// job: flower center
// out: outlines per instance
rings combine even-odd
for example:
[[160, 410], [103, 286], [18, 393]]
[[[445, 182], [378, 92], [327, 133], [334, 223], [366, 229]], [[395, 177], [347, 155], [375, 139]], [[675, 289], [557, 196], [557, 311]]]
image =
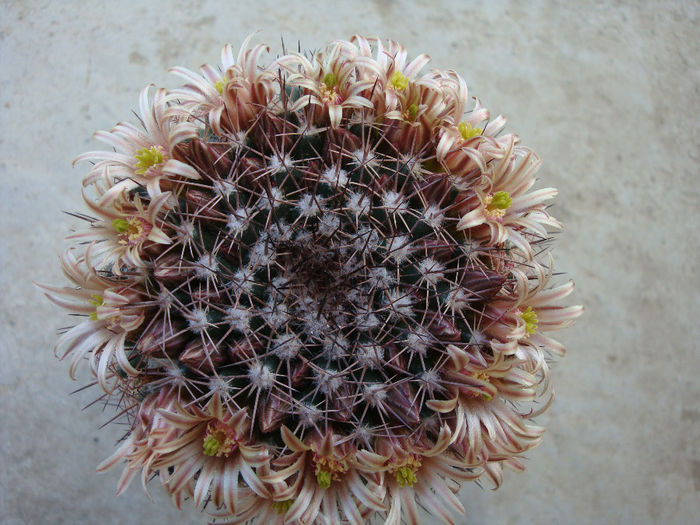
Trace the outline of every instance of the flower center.
[[404, 90], [408, 85], [409, 79], [399, 71], [395, 71], [390, 78], [390, 82], [389, 87], [395, 90], [400, 91]]
[[[472, 390], [468, 394], [476, 398], [480, 397], [488, 401], [492, 400], [492, 396], [486, 392], [482, 391], [480, 392], [477, 390]], [[475, 379], [486, 382], [486, 383], [490, 383], [490, 378], [489, 374], [485, 371], [482, 371], [471, 374]]]
[[485, 205], [485, 215], [489, 218], [493, 219], [502, 218], [505, 214], [506, 210], [512, 205], [512, 199], [508, 193], [504, 191], [499, 191], [494, 194], [487, 196], [484, 203]]
[[160, 146], [153, 146], [150, 148], [142, 148], [136, 151], [134, 155], [136, 160], [135, 171], [136, 174], [143, 175], [147, 173], [152, 167], [162, 164], [164, 161], [163, 148]]
[[289, 500], [277, 501], [273, 502], [272, 507], [278, 514], [285, 514], [292, 505], [294, 501], [293, 499], [287, 499]]
[[481, 134], [484, 131], [480, 128], [473, 128], [471, 124], [463, 122], [459, 122], [461, 123], [457, 126], [463, 141], [469, 140], [470, 139]]
[[415, 122], [418, 112], [419, 107], [415, 104], [411, 104], [403, 113], [402, 115], [404, 119], [408, 121]]
[[525, 324], [526, 331], [528, 335], [533, 334], [536, 332], [538, 325], [538, 318], [536, 312], [532, 310], [532, 308], [528, 306], [526, 310], [519, 315], [524, 320]]
[[403, 487], [407, 486], [412, 487], [418, 480], [416, 474], [421, 465], [420, 457], [412, 455], [403, 465], [390, 472], [395, 473], [397, 482], [399, 486]]
[[226, 83], [222, 78], [221, 80], [219, 80], [215, 83], [215, 87], [219, 93], [220, 94], [222, 94]]
[[206, 455], [219, 457], [223, 456], [228, 457], [230, 453], [237, 449], [238, 445], [237, 437], [234, 431], [219, 420], [208, 423], [203, 442], [203, 453]]
[[342, 102], [342, 98], [337, 89], [338, 82], [337, 77], [334, 73], [327, 73], [324, 78], [320, 89], [321, 95], [321, 100], [325, 103], [333, 105], [336, 105]]
[[141, 218], [132, 216], [125, 219], [115, 219], [112, 223], [112, 225], [119, 234], [119, 244], [133, 246], [146, 239], [148, 236], [153, 226]]
[[347, 462], [330, 456], [318, 457], [314, 456], [314, 461], [316, 465], [315, 472], [319, 486], [324, 489], [326, 489], [330, 487], [332, 481], [341, 481], [342, 475], [346, 473], [348, 469]]

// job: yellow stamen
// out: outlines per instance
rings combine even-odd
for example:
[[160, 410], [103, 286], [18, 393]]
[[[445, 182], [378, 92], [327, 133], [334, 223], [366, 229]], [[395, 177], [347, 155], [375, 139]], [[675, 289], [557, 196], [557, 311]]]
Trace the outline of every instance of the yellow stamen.
[[390, 87], [398, 91], [405, 90], [409, 83], [409, 79], [399, 71], [395, 71], [390, 78]]
[[[485, 382], [490, 384], [490, 376], [486, 371], [482, 371], [477, 373], [473, 374], [473, 377], [477, 379]], [[485, 392], [481, 392], [479, 395], [484, 399], [488, 401], [492, 399], [491, 395]], [[474, 396], [478, 396], [476, 392], [473, 392]]]
[[161, 146], [153, 146], [150, 148], [142, 148], [136, 151], [134, 156], [137, 161], [135, 167], [135, 173], [141, 175], [145, 174], [148, 170], [154, 166], [162, 164], [164, 160], [163, 149]]
[[538, 323], [538, 318], [536, 312], [532, 310], [532, 308], [528, 306], [526, 310], [519, 315], [524, 320], [525, 324], [526, 331], [528, 335], [533, 334], [537, 331]]
[[499, 191], [494, 194], [487, 196], [485, 200], [485, 215], [491, 219], [504, 217], [506, 210], [512, 205], [512, 199], [508, 193], [504, 191]]
[[463, 122], [459, 122], [458, 129], [463, 140], [465, 141], [479, 135], [484, 131], [480, 128], [473, 128], [471, 124]]
[[282, 514], [287, 512], [294, 502], [293, 498], [286, 500], [273, 502], [272, 507], [278, 514]]
[[221, 80], [220, 80], [215, 83], [215, 87], [220, 94], [222, 94], [226, 83], [223, 79]]

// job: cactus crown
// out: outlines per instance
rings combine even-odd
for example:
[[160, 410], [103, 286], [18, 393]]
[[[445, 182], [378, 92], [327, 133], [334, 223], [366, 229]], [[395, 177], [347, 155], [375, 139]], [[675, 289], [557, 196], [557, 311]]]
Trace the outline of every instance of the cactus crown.
[[[168, 359], [182, 368], [191, 390], [207, 396], [201, 377], [217, 376], [226, 386], [219, 391], [229, 403], [257, 414], [250, 431], [274, 442], [283, 423], [303, 438], [308, 431], [333, 432], [360, 440], [419, 432], [436, 437], [442, 423], [423, 404], [428, 397], [448, 398], [448, 391], [438, 383], [450, 343], [469, 343], [483, 302], [501, 288], [505, 279], [482, 264], [464, 232], [457, 231], [459, 196], [444, 174], [427, 173], [416, 176], [410, 163], [423, 163], [431, 159], [398, 160], [381, 131], [360, 123], [349, 130], [308, 131], [302, 114], [287, 114], [281, 131], [271, 127], [238, 143], [196, 139], [179, 146], [178, 154], [202, 175], [202, 180], [183, 184], [178, 202], [168, 214], [168, 227], [181, 234], [173, 245], [149, 259], [145, 304], [168, 298], [150, 313], [153, 336], [135, 343], [131, 359]], [[449, 300], [456, 294], [464, 295], [465, 306], [454, 309]], [[179, 345], [169, 344], [172, 331], [178, 335]], [[154, 368], [151, 377], [168, 370]]]

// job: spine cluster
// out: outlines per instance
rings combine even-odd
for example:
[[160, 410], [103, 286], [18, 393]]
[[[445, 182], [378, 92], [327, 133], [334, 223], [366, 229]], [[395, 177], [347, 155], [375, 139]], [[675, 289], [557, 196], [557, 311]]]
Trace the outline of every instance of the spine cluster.
[[378, 514], [389, 524], [418, 523], [418, 505], [449, 523], [464, 509], [455, 495], [461, 482], [486, 476], [500, 486], [504, 465], [522, 470], [521, 455], [541, 441], [543, 429], [529, 421], [551, 403], [548, 355], [563, 355], [564, 347], [544, 333], [570, 325], [583, 308], [556, 304], [573, 290], [573, 282], [551, 287], [550, 229], [561, 227], [545, 207], [556, 191], [551, 188], [532, 190], [540, 160], [477, 101], [470, 105], [465, 81], [453, 71], [420, 72], [429, 60], [424, 54], [409, 61], [401, 45], [356, 36], [310, 56], [287, 54], [265, 67], [258, 64], [267, 47], [244, 44], [236, 59], [229, 45], [223, 49], [220, 69], [204, 65], [199, 73], [173, 68], [188, 83], [176, 90], [144, 88], [140, 100], [141, 128], [125, 122], [95, 136], [114, 149], [78, 156], [93, 163], [84, 180], [88, 227], [68, 236], [76, 243], [62, 256], [63, 270], [75, 287], [45, 287], [51, 300], [84, 318], [60, 337], [56, 352], [72, 358], [70, 374], [86, 359], [105, 396], [118, 404], [131, 426], [124, 440], [100, 470], [126, 462], [119, 491], [140, 471], [144, 482], [156, 474], [177, 505], [188, 498], [226, 523], [360, 523]]

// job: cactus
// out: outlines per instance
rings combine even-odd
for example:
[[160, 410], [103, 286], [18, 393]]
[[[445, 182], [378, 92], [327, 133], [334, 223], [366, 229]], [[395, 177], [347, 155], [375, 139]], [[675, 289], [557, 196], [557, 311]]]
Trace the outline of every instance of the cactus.
[[313, 55], [286, 54], [267, 66], [257, 64], [268, 48], [245, 41], [236, 59], [229, 45], [222, 50], [221, 70], [205, 65], [199, 74], [180, 67], [172, 70], [188, 83], [173, 91], [145, 88], [140, 97], [141, 128], [123, 123], [95, 136], [115, 149], [78, 156], [94, 163], [84, 179], [88, 226], [68, 237], [75, 242], [61, 258], [65, 274], [75, 287], [44, 287], [50, 300], [85, 318], [58, 339], [57, 353], [72, 357], [71, 374], [86, 359], [103, 392], [118, 401], [131, 429], [116, 451], [99, 469], [126, 463], [118, 492], [141, 470], [144, 481], [156, 474], [177, 505], [188, 497], [222, 523], [360, 523], [379, 515], [389, 524], [418, 523], [417, 504], [451, 524], [451, 513], [465, 513], [455, 494], [462, 482], [486, 476], [498, 487], [504, 466], [522, 469], [521, 455], [539, 443], [544, 430], [528, 421], [551, 401], [547, 355], [564, 353], [563, 346], [543, 333], [570, 325], [583, 308], [554, 304], [573, 290], [573, 283], [551, 287], [552, 264], [545, 251], [559, 223], [547, 213], [546, 202], [557, 193], [550, 188], [531, 191], [540, 160], [512, 134], [503, 134], [504, 117], [492, 118], [478, 100], [470, 106], [465, 81], [452, 71], [420, 72], [429, 59], [422, 54], [410, 61], [400, 44], [355, 36]]

